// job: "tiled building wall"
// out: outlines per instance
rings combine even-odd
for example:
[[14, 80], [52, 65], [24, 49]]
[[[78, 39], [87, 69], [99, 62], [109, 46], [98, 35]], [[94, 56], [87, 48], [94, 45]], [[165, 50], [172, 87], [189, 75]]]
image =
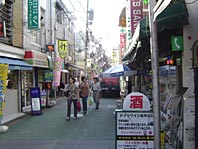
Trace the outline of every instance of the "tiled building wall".
[[13, 38], [12, 42], [13, 46], [19, 47], [22, 48], [23, 46], [23, 0], [15, 0], [15, 2], [13, 4]]

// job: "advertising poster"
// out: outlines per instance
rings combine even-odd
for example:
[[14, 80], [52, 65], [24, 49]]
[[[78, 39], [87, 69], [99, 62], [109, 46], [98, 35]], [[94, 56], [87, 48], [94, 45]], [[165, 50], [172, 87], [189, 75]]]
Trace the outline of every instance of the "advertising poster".
[[6, 87], [8, 74], [8, 64], [0, 64], [0, 119], [2, 118], [3, 114], [3, 110], [5, 102]]
[[147, 112], [140, 112], [122, 111], [116, 111], [117, 116], [116, 123], [116, 135], [117, 149], [133, 148], [140, 149], [144, 148], [145, 149], [154, 149], [154, 132], [153, 117], [154, 117], [153, 113]]
[[62, 64], [63, 60], [62, 58], [58, 57], [55, 58], [54, 67], [54, 83], [53, 81], [54, 85], [54, 86], [58, 87], [60, 84], [61, 69]]

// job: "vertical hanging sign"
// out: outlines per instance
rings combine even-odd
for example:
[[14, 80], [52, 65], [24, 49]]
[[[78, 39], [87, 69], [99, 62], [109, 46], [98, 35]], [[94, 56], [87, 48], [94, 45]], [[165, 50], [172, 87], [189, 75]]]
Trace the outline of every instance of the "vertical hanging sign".
[[68, 48], [68, 44], [67, 40], [58, 40], [58, 46], [59, 56], [64, 59], [66, 56], [67, 58]]
[[136, 28], [140, 21], [143, 17], [143, 1], [141, 0], [131, 0], [131, 31], [132, 37], [134, 33]]
[[39, 28], [40, 21], [39, 16], [39, 4], [38, 0], [28, 0], [28, 29], [35, 29]]
[[131, 32], [131, 15], [130, 10], [131, 12], [130, 7], [130, 0], [128, 0], [126, 6], [126, 47], [127, 49], [129, 45], [130, 45], [132, 37]]
[[55, 57], [54, 68], [54, 80], [53, 85], [57, 87], [60, 85], [60, 80], [61, 72], [61, 68], [63, 60], [63, 59], [59, 57]]

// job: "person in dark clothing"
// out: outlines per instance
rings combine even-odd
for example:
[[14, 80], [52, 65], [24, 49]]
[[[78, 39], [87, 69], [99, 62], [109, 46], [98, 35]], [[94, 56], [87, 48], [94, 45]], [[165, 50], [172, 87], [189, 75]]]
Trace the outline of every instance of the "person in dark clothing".
[[60, 82], [60, 85], [58, 87], [58, 95], [61, 96], [63, 95], [63, 93], [65, 86], [63, 82]]

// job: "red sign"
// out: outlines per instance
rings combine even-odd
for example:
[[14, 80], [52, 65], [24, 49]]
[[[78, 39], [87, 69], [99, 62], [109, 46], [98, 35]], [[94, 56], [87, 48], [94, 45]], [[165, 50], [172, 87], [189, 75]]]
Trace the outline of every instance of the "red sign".
[[130, 108], [133, 109], [138, 108], [142, 109], [143, 107], [143, 96], [130, 96]]
[[4, 37], [4, 23], [2, 22], [0, 22], [0, 37]]
[[125, 40], [126, 42], [126, 35], [123, 33], [121, 33], [120, 36], [120, 46], [121, 50], [123, 48], [125, 48], [126, 44]]
[[149, 111], [151, 110], [150, 106], [151, 107], [149, 99], [143, 94], [138, 92], [133, 92], [129, 94], [128, 94], [124, 100], [123, 105], [123, 110], [132, 111]]
[[132, 37], [138, 24], [143, 17], [143, 1], [141, 0], [131, 0], [131, 31]]

